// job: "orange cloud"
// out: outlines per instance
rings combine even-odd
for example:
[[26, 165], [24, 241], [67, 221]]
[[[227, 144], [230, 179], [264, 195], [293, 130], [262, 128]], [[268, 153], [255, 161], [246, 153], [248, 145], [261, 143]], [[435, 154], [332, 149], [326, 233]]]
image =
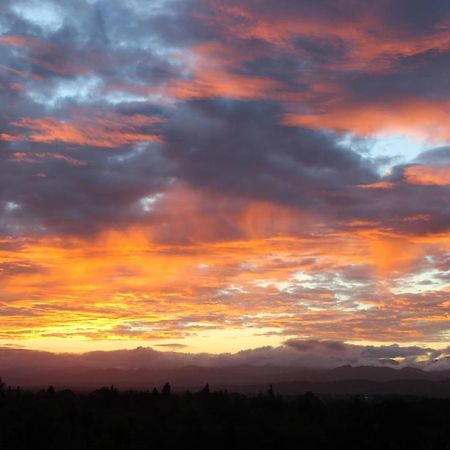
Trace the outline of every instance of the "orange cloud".
[[[213, 23], [225, 36], [226, 45], [211, 43], [193, 49], [189, 54], [191, 79], [169, 83], [167, 94], [179, 98], [230, 96], [239, 98], [272, 99], [282, 100], [290, 111], [301, 108], [303, 113], [289, 113], [284, 118], [283, 123], [296, 126], [351, 132], [361, 136], [368, 136], [380, 133], [410, 133], [437, 142], [450, 139], [450, 118], [448, 102], [410, 99], [393, 102], [383, 99], [378, 103], [370, 101], [365, 104], [353, 104], [345, 100], [348, 93], [339, 85], [342, 73], [392, 73], [401, 59], [429, 53], [439, 54], [450, 50], [450, 29], [447, 22], [439, 23], [425, 35], [406, 35], [388, 27], [374, 12], [374, 8], [357, 9], [357, 21], [353, 15], [328, 14], [319, 7], [276, 8], [265, 2], [233, 3], [214, 2], [215, 8], [213, 12], [197, 17], [208, 23]], [[245, 64], [263, 57], [273, 58], [274, 51], [277, 57], [281, 55], [305, 61], [307, 69], [299, 71], [298, 78], [293, 77], [292, 82], [300, 81], [307, 88], [295, 90], [282, 80], [258, 77], [251, 73], [246, 73]], [[336, 45], [336, 52], [342, 52], [341, 58], [327, 58], [316, 62], [298, 42], [302, 38], [311, 39], [331, 46]], [[255, 41], [264, 42], [267, 46], [253, 45]]]
[[58, 153], [46, 152], [15, 152], [10, 160], [10, 161], [14, 162], [25, 163], [38, 163], [39, 161], [47, 158], [50, 159], [60, 160], [74, 166], [84, 166], [87, 164], [85, 162], [69, 156]]
[[391, 189], [395, 186], [394, 183], [382, 181], [378, 182], [369, 184], [359, 185], [357, 186], [364, 189]]
[[[161, 200], [161, 214], [154, 217], [154, 222], [145, 226], [105, 231], [96, 236], [87, 238], [53, 237], [15, 240], [0, 244], [0, 272], [1, 284], [0, 303], [7, 304], [10, 312], [0, 321], [0, 339], [18, 342], [25, 339], [33, 346], [46, 339], [67, 338], [87, 340], [131, 340], [145, 339], [149, 342], [175, 338], [183, 340], [215, 330], [247, 328], [257, 333], [270, 330], [285, 334], [301, 334], [334, 339], [371, 339], [382, 336], [387, 340], [434, 339], [445, 323], [429, 319], [422, 330], [419, 320], [441, 316], [449, 293], [430, 293], [436, 303], [424, 305], [411, 294], [395, 295], [391, 290], [397, 281], [418, 271], [425, 255], [450, 250], [449, 236], [407, 237], [368, 228], [333, 233], [311, 227], [314, 221], [289, 209], [263, 202], [242, 205], [230, 218], [224, 213], [220, 220], [235, 223], [240, 229], [241, 238], [214, 237], [218, 226], [201, 207], [194, 192], [179, 190]], [[166, 243], [162, 240], [164, 230], [174, 236], [184, 228], [191, 230], [201, 228], [198, 234], [192, 233], [190, 241]], [[355, 280], [345, 275], [353, 268], [364, 271]], [[218, 208], [225, 207], [218, 196]]]
[[410, 184], [429, 186], [450, 186], [450, 164], [445, 164], [441, 165], [421, 166], [414, 166], [406, 168], [404, 172], [406, 182]]
[[249, 40], [256, 39], [264, 41], [285, 51], [299, 53], [299, 48], [295, 44], [295, 40], [302, 37], [326, 40], [331, 43], [344, 43], [347, 50], [347, 55], [338, 62], [334, 61], [330, 63], [341, 70], [387, 71], [398, 58], [411, 56], [429, 51], [442, 52], [450, 50], [450, 30], [446, 22], [439, 24], [425, 37], [421, 35], [405, 37], [386, 26], [379, 18], [375, 16], [370, 8], [358, 11], [358, 20], [350, 15], [325, 14], [320, 9], [310, 8], [302, 9], [300, 4], [298, 11], [289, 11], [284, 8], [265, 8], [263, 2], [260, 7], [254, 3], [234, 5], [215, 2], [216, 9], [213, 17], [205, 16], [204, 20], [213, 21], [230, 36]]
[[[284, 98], [288, 95], [285, 85], [269, 77], [240, 73], [241, 65], [258, 57], [258, 52], [237, 52], [223, 44], [214, 41], [191, 48], [181, 55], [177, 53], [172, 56], [173, 60], [179, 64], [186, 76], [181, 79], [168, 80], [163, 86], [141, 85], [111, 85], [108, 89], [114, 91], [128, 91], [142, 95], [161, 95], [180, 100], [200, 98], [213, 98], [228, 97], [244, 99]], [[295, 98], [295, 94], [290, 92], [291, 98]]]
[[171, 83], [168, 88], [168, 94], [181, 99], [186, 98], [231, 97], [249, 99], [267, 98], [269, 96], [274, 96], [284, 87], [281, 83], [266, 77], [240, 74], [236, 71], [244, 62], [253, 60], [259, 55], [254, 52], [249, 54], [243, 51], [236, 53], [230, 48], [217, 42], [211, 42], [193, 48], [186, 56], [182, 57], [181, 61], [191, 70], [191, 80], [177, 80]]
[[438, 101], [434, 102], [416, 101], [411, 100], [393, 104], [378, 104], [356, 105], [342, 103], [330, 104], [322, 113], [302, 114], [286, 114], [283, 121], [287, 125], [308, 127], [318, 129], [328, 129], [346, 132], [352, 132], [361, 136], [374, 135], [380, 133], [407, 133], [423, 137], [435, 142], [450, 139], [450, 103]]
[[17, 140], [18, 140], [19, 137], [8, 133], [0, 133], [0, 140], [2, 141], [11, 142]]
[[[54, 236], [0, 239], [0, 340], [40, 342], [45, 339], [144, 340], [186, 339], [220, 330], [253, 330], [255, 334], [302, 335], [326, 339], [442, 340], [449, 303], [449, 289], [442, 286], [450, 242], [448, 234], [413, 234], [419, 228], [436, 229], [433, 214], [417, 213], [417, 205], [394, 212], [385, 224], [383, 219], [402, 198], [403, 188], [395, 198], [397, 183], [382, 181], [358, 186], [354, 208], [335, 209], [323, 215], [268, 202], [175, 186], [160, 194], [153, 208], [152, 197], [132, 198], [146, 184], [141, 182], [126, 193], [116, 216], [121, 222], [93, 236]], [[263, 1], [249, 2], [216, 2], [213, 12], [206, 5], [187, 19], [207, 20], [208, 30], [218, 31], [213, 41], [165, 54], [124, 45], [103, 47], [99, 40], [90, 50], [85, 40], [65, 41], [64, 46], [26, 36], [12, 35], [0, 36], [0, 46], [12, 49], [9, 56], [17, 66], [30, 68], [28, 73], [0, 64], [7, 77], [1, 87], [21, 91], [25, 86], [9, 79], [44, 81], [46, 72], [68, 76], [94, 71], [109, 92], [122, 90], [157, 98], [173, 106], [173, 101], [206, 98], [266, 99], [278, 101], [270, 111], [291, 111], [283, 117], [283, 124], [369, 136], [381, 133], [410, 133], [436, 141], [450, 140], [450, 102], [424, 92], [426, 100], [374, 97], [372, 82], [378, 90], [378, 75], [396, 75], [403, 64], [415, 65], [416, 55], [437, 55], [450, 50], [450, 28], [442, 22], [425, 34], [410, 35], [388, 27], [375, 16], [376, 7], [332, 12], [308, 2], [307, 9], [288, 1], [283, 8]], [[18, 141], [115, 148], [125, 145], [162, 141], [161, 117], [78, 111], [72, 114], [17, 118], [0, 137], [0, 141]], [[40, 195], [8, 188], [0, 209], [7, 219], [7, 230], [22, 233], [29, 212], [39, 221]], [[319, 182], [323, 173], [340, 179], [335, 198], [330, 185], [315, 189], [310, 200], [327, 202], [332, 196], [342, 203], [350, 190], [344, 155], [329, 166], [304, 165]], [[450, 165], [408, 167], [404, 173], [406, 183], [424, 186], [449, 186]], [[67, 148], [63, 153], [20, 151], [9, 154], [9, 162], [39, 165], [49, 158], [80, 167], [87, 163], [67, 155]], [[26, 103], [69, 80], [58, 78], [28, 85], [37, 96], [14, 93], [19, 115]], [[274, 157], [266, 161], [282, 174], [289, 158], [277, 160], [277, 145], [273, 146]], [[46, 183], [44, 169], [29, 176], [41, 178], [46, 200], [58, 182]], [[296, 194], [280, 177], [276, 187], [287, 200]], [[174, 177], [183, 176], [183, 160], [173, 156]], [[265, 170], [266, 160], [242, 159], [256, 170]], [[368, 82], [353, 90], [352, 81], [366, 74]], [[119, 229], [130, 210], [134, 225]], [[421, 71], [414, 72], [406, 87], [414, 84]], [[299, 142], [299, 160], [309, 150]], [[78, 214], [76, 203], [65, 220]], [[93, 192], [88, 183], [80, 198]], [[51, 233], [38, 223], [37, 233]], [[401, 234], [392, 223], [409, 232]], [[382, 215], [376, 220], [372, 207]], [[292, 170], [293, 179], [303, 172]], [[362, 204], [369, 196], [375, 203]], [[307, 200], [296, 203], [309, 208]], [[147, 199], [152, 207], [142, 207]], [[133, 184], [132, 174], [125, 182]]]
[[231, 97], [245, 99], [253, 99], [266, 98], [272, 94], [269, 93], [282, 89], [282, 84], [268, 78], [253, 76], [245, 76], [226, 72], [207, 70], [200, 70], [195, 72], [192, 80], [177, 80], [170, 84], [166, 92], [169, 95], [178, 99], [201, 98]]
[[4, 140], [23, 140], [46, 143], [59, 142], [71, 144], [113, 148], [129, 144], [143, 142], [162, 142], [161, 136], [156, 133], [139, 133], [139, 128], [157, 125], [163, 121], [160, 117], [135, 115], [129, 116], [120, 116], [110, 113], [106, 113], [102, 116], [87, 117], [77, 116], [68, 121], [51, 117], [39, 118], [24, 118], [10, 124], [28, 131], [27, 135], [5, 135]]
[[382, 233], [371, 230], [367, 232], [363, 231], [360, 233], [366, 236], [371, 247], [372, 251], [371, 261], [376, 265], [382, 276], [387, 277], [391, 274], [398, 272], [406, 272], [415, 266], [418, 260], [425, 255], [428, 250], [427, 246], [421, 245], [417, 243], [413, 239], [394, 234]]
[[[65, 50], [57, 44], [44, 40], [22, 35], [6, 35], [0, 37], [0, 45], [16, 48], [21, 51], [20, 58], [56, 74], [67, 76], [84, 74], [90, 71], [83, 60], [78, 64], [72, 59], [68, 60], [64, 58]], [[42, 77], [29, 74], [28, 76], [33, 79], [42, 79]], [[49, 55], [53, 60], [59, 60], [55, 63], [47, 59]]]
[[19, 35], [4, 35], [0, 37], [0, 45], [19, 48], [24, 49], [29, 49], [34, 51], [45, 52], [56, 49], [55, 45], [44, 40], [34, 38], [29, 36]]

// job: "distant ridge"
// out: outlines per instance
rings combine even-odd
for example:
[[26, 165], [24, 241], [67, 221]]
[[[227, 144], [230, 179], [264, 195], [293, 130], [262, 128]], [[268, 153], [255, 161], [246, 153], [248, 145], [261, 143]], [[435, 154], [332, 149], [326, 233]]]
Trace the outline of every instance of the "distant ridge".
[[113, 368], [101, 369], [75, 366], [49, 370], [36, 368], [29, 370], [25, 367], [18, 369], [0, 370], [0, 374], [8, 385], [35, 388], [41, 388], [51, 385], [61, 388], [92, 389], [112, 384], [122, 389], [151, 389], [168, 381], [178, 390], [195, 389], [208, 383], [216, 388], [222, 387], [244, 392], [255, 392], [266, 389], [269, 384], [273, 384], [281, 392], [285, 394], [312, 391], [328, 393], [415, 393], [450, 396], [450, 370], [438, 371], [427, 371], [409, 367], [398, 369], [386, 367], [354, 366], [346, 365], [329, 370], [292, 367], [239, 365], [226, 367], [205, 367], [190, 365], [179, 368], [159, 369], [125, 369]]

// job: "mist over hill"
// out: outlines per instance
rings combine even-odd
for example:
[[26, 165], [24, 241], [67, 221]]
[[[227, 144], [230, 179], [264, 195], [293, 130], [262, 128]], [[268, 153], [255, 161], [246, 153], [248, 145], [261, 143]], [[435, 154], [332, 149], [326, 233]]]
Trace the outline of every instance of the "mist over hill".
[[198, 388], [208, 383], [217, 388], [224, 388], [242, 392], [258, 392], [266, 389], [272, 383], [278, 391], [286, 394], [310, 391], [328, 393], [388, 393], [450, 395], [450, 373], [448, 349], [440, 350], [419, 347], [381, 346], [361, 346], [329, 341], [291, 341], [280, 347], [266, 347], [229, 354], [194, 354], [170, 351], [158, 351], [151, 348], [137, 348], [132, 350], [100, 351], [78, 354], [60, 354], [29, 350], [4, 348], [0, 349], [0, 375], [8, 385], [35, 388], [40, 388], [52, 385], [59, 388], [90, 389], [110, 385], [125, 389], [151, 389], [168, 381], [179, 391]]

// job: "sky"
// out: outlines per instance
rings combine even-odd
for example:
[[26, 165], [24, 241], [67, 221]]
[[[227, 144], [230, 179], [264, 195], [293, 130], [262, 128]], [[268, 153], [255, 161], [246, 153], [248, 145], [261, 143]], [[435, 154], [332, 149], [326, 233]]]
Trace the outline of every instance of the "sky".
[[450, 3], [446, 0], [276, 0], [57, 0], [2, 0], [0, 7], [0, 346], [66, 352], [143, 348], [213, 354], [265, 347], [303, 348], [301, 344], [346, 343], [346, 349], [385, 348], [411, 347], [420, 358], [421, 348], [444, 349], [450, 341]]

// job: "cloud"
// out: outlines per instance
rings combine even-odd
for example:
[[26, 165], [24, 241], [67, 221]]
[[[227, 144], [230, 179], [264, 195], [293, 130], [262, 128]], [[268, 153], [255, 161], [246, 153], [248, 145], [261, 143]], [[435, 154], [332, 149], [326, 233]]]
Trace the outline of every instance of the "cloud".
[[286, 341], [286, 345], [295, 349], [300, 352], [309, 352], [312, 350], [321, 350], [321, 349], [335, 353], [346, 352], [347, 348], [344, 344], [334, 341], [319, 341], [311, 340], [301, 341], [293, 339]]
[[372, 136], [380, 133], [407, 134], [417, 135], [438, 143], [443, 141], [447, 142], [450, 138], [448, 131], [448, 125], [450, 121], [450, 116], [447, 112], [449, 103], [435, 101], [426, 103], [416, 101], [404, 104], [398, 101], [392, 103], [386, 102], [378, 105], [374, 102], [367, 104], [346, 104], [336, 105], [325, 113], [301, 114], [287, 114], [284, 119], [284, 123], [290, 125], [321, 129], [329, 129], [344, 132], [351, 132], [361, 136]]
[[97, 117], [86, 117], [80, 116], [71, 121], [61, 120], [50, 117], [36, 119], [30, 118], [23, 118], [16, 122], [11, 122], [12, 126], [29, 131], [29, 135], [8, 136], [6, 140], [30, 141], [41, 143], [49, 143], [58, 142], [70, 144], [112, 148], [134, 143], [161, 142], [161, 137], [155, 134], [138, 133], [136, 128], [152, 126], [161, 122], [162, 118], [138, 115], [130, 116], [117, 116], [110, 113]]
[[[425, 243], [353, 233], [339, 235], [306, 231], [304, 235], [269, 237], [274, 231], [266, 212], [263, 208], [264, 225], [257, 209], [243, 212], [231, 221], [233, 228], [242, 227], [249, 238], [231, 241], [224, 231], [221, 240], [217, 239], [218, 226], [214, 222], [206, 223], [195, 214], [191, 218], [184, 209], [179, 211], [181, 218], [157, 221], [151, 226], [108, 231], [94, 237], [15, 239], [13, 247], [8, 241], [0, 252], [4, 265], [0, 302], [23, 313], [0, 325], [0, 339], [7, 340], [59, 339], [72, 337], [74, 344], [79, 339], [94, 339], [93, 345], [102, 345], [110, 339], [123, 340], [129, 344], [145, 342], [160, 344], [179, 342], [193, 350], [209, 341], [226, 341], [222, 336], [232, 329], [235, 336], [249, 336], [255, 342], [277, 342], [302, 333], [314, 339], [379, 341], [390, 342], [446, 341], [448, 293], [445, 289], [448, 266], [444, 236], [438, 244]], [[197, 230], [202, 240], [186, 241], [198, 237], [192, 232], [185, 237], [177, 235], [178, 242], [174, 243], [175, 223], [183, 230]], [[193, 199], [176, 193], [175, 199]], [[279, 217], [282, 212], [275, 209], [274, 214]]]
[[[187, 345], [189, 351], [229, 329], [258, 346], [304, 335], [304, 342], [287, 347], [299, 357], [302, 348], [353, 355], [356, 349], [335, 343], [347, 340], [398, 342], [443, 342], [448, 340], [449, 166], [448, 129], [450, 38], [448, 1], [381, 1], [369, 5], [352, 1], [227, 1], [112, 1], [4, 1], [0, 6], [0, 216], [1, 337], [4, 341], [77, 339], [97, 345], [116, 339], [136, 343]], [[387, 148], [387, 159], [376, 155], [387, 134], [406, 134], [417, 148]], [[396, 358], [388, 350], [384, 359]]]
[[416, 185], [433, 186], [446, 186], [450, 185], [450, 166], [448, 163], [447, 165], [425, 166], [412, 166], [405, 169], [405, 175], [407, 183]]
[[24, 152], [17, 152], [13, 154], [11, 160], [15, 162], [22, 163], [28, 163], [33, 164], [38, 163], [46, 158], [50, 158], [64, 161], [71, 165], [76, 166], [84, 166], [87, 164], [83, 161], [81, 161], [69, 156], [56, 153], [47, 152], [42, 153]]

